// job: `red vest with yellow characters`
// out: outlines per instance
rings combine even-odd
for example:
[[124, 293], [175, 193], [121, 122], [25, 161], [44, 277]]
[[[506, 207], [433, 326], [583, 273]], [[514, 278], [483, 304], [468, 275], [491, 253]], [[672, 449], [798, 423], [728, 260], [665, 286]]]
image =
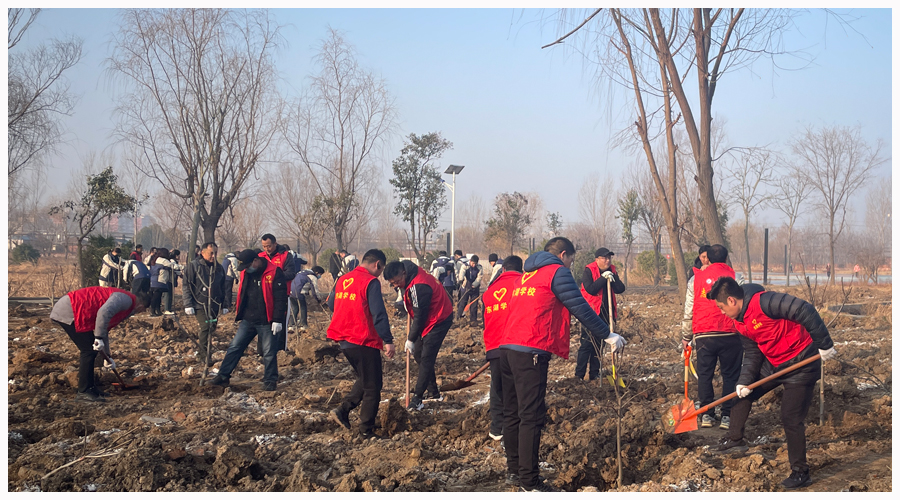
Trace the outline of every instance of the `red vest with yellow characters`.
[[482, 297], [484, 305], [484, 342], [486, 351], [498, 348], [509, 316], [509, 304], [516, 282], [523, 274], [515, 271], [504, 271], [485, 291]]
[[514, 281], [509, 306], [516, 312], [508, 318], [505, 330], [499, 344], [503, 345], [510, 344], [535, 348], [549, 352], [568, 360], [569, 348], [569, 335], [570, 327], [569, 312], [551, 290], [551, 285], [554, 275], [561, 265], [551, 264], [523, 274], [520, 278]]
[[767, 316], [762, 310], [759, 303], [761, 295], [772, 292], [762, 292], [754, 295], [747, 305], [743, 318], [743, 323], [735, 322], [740, 333], [757, 343], [761, 351], [773, 366], [775, 367], [795, 357], [814, 341], [802, 325], [785, 319], [773, 319]]
[[383, 342], [374, 327], [374, 321], [368, 305], [367, 290], [370, 283], [376, 279], [366, 268], [359, 266], [352, 271], [341, 276], [335, 284], [334, 313], [327, 331], [327, 338], [336, 341], [346, 341], [353, 344], [370, 347], [380, 350], [383, 346]]
[[448, 295], [446, 291], [440, 283], [430, 274], [420, 267], [418, 267], [416, 276], [410, 282], [403, 297], [407, 309], [412, 319], [413, 315], [412, 303], [409, 297], [409, 290], [413, 285], [422, 284], [429, 286], [432, 290], [431, 302], [429, 310], [429, 314], [421, 336], [424, 338], [436, 325], [444, 321], [453, 314], [453, 308]]
[[74, 319], [74, 325], [76, 332], [91, 332], [95, 329], [97, 313], [113, 293], [124, 293], [132, 299], [132, 307], [126, 311], [115, 314], [109, 324], [107, 329], [112, 329], [132, 313], [137, 304], [137, 298], [133, 294], [117, 288], [94, 286], [72, 291], [67, 294], [71, 302]]
[[734, 321], [726, 316], [719, 310], [714, 301], [707, 298], [707, 294], [717, 279], [723, 276], [727, 276], [733, 279], [735, 275], [734, 270], [725, 263], [713, 263], [703, 270], [695, 269], [693, 290], [694, 296], [692, 322], [692, 331], [695, 335], [712, 332], [737, 332]]

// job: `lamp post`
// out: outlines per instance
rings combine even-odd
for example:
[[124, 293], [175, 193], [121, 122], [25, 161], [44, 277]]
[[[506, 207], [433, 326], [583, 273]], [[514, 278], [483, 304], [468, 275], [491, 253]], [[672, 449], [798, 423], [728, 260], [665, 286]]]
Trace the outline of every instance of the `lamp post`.
[[451, 246], [451, 252], [455, 251], [455, 181], [456, 175], [462, 171], [464, 167], [463, 165], [449, 165], [444, 174], [452, 174], [452, 184], [448, 184], [442, 178], [442, 181], [447, 188], [451, 191]]

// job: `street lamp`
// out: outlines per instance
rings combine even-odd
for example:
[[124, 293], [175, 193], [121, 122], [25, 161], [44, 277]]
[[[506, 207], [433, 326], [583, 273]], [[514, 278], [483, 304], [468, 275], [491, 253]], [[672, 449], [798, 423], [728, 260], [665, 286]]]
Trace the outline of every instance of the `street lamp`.
[[450, 252], [455, 251], [455, 181], [456, 175], [460, 173], [463, 170], [464, 166], [460, 165], [450, 165], [443, 173], [452, 175], [452, 185], [447, 183], [442, 178], [442, 181], [446, 187], [452, 192], [451, 200], [451, 231]]

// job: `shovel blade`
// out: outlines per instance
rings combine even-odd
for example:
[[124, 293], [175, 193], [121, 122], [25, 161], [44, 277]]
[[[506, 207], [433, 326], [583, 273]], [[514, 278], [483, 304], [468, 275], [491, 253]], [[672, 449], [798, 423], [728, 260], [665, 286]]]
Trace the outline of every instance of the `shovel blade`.
[[680, 433], [692, 431], [698, 429], [697, 420], [696, 415], [691, 415], [694, 410], [694, 402], [686, 398], [679, 404], [671, 407], [663, 417], [663, 423], [667, 431], [673, 433]]
[[439, 387], [440, 392], [445, 392], [458, 390], [475, 385], [475, 382], [462, 380], [464, 381], [459, 381], [449, 382]]

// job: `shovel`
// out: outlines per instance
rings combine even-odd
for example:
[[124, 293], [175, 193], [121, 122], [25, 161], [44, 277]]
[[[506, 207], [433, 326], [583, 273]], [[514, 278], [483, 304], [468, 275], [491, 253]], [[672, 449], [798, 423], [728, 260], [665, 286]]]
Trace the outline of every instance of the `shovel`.
[[467, 304], [463, 311], [463, 315], [466, 315], [472, 305], [473, 304], [481, 298], [482, 294], [479, 294], [478, 296]]
[[[120, 375], [116, 369], [111, 367], [112, 370], [119, 382], [117, 383], [112, 383], [113, 386], [123, 390], [137, 389], [141, 386], [134, 384], [127, 384]], [[107, 355], [105, 351], [101, 349], [98, 351], [105, 360], [111, 364], [114, 363], [113, 362], [109, 355]]]
[[[612, 352], [611, 355], [611, 375], [607, 375], [608, 382], [613, 386], [618, 385], [623, 388], [625, 387], [624, 379], [616, 374], [616, 363], [617, 359], [621, 359], [621, 353]], [[609, 318], [610, 322], [609, 327], [610, 332], [615, 332], [615, 320], [611, 284], [611, 280], [607, 280], [607, 294], [609, 305]]]
[[[678, 409], [678, 415], [686, 415], [694, 410], [694, 402], [689, 397], [688, 387], [689, 381], [690, 363], [692, 347], [689, 344], [684, 350], [683, 354], [684, 360], [684, 397]], [[694, 419], [695, 429], [696, 427], [696, 419]]]
[[490, 367], [490, 362], [487, 362], [466, 379], [445, 383], [438, 389], [442, 392], [453, 391], [465, 388], [476, 384], [472, 381]]
[[[679, 433], [691, 431], [698, 429], [697, 421], [696, 417], [702, 414], [710, 409], [736, 397], [738, 392], [734, 392], [696, 410], [683, 411], [684, 403], [674, 406], [667, 412], [663, 416], [662, 422], [667, 432]], [[751, 390], [786, 374], [820, 359], [820, 355], [817, 354], [813, 356], [753, 383], [747, 386]], [[691, 408], [693, 403], [689, 401]]]
[[[406, 380], [405, 403], [405, 408], [409, 408], [410, 376], [410, 359], [411, 353], [407, 349], [406, 354]], [[411, 318], [408, 314], [407, 319], [407, 341], [408, 339], [411, 322]]]

